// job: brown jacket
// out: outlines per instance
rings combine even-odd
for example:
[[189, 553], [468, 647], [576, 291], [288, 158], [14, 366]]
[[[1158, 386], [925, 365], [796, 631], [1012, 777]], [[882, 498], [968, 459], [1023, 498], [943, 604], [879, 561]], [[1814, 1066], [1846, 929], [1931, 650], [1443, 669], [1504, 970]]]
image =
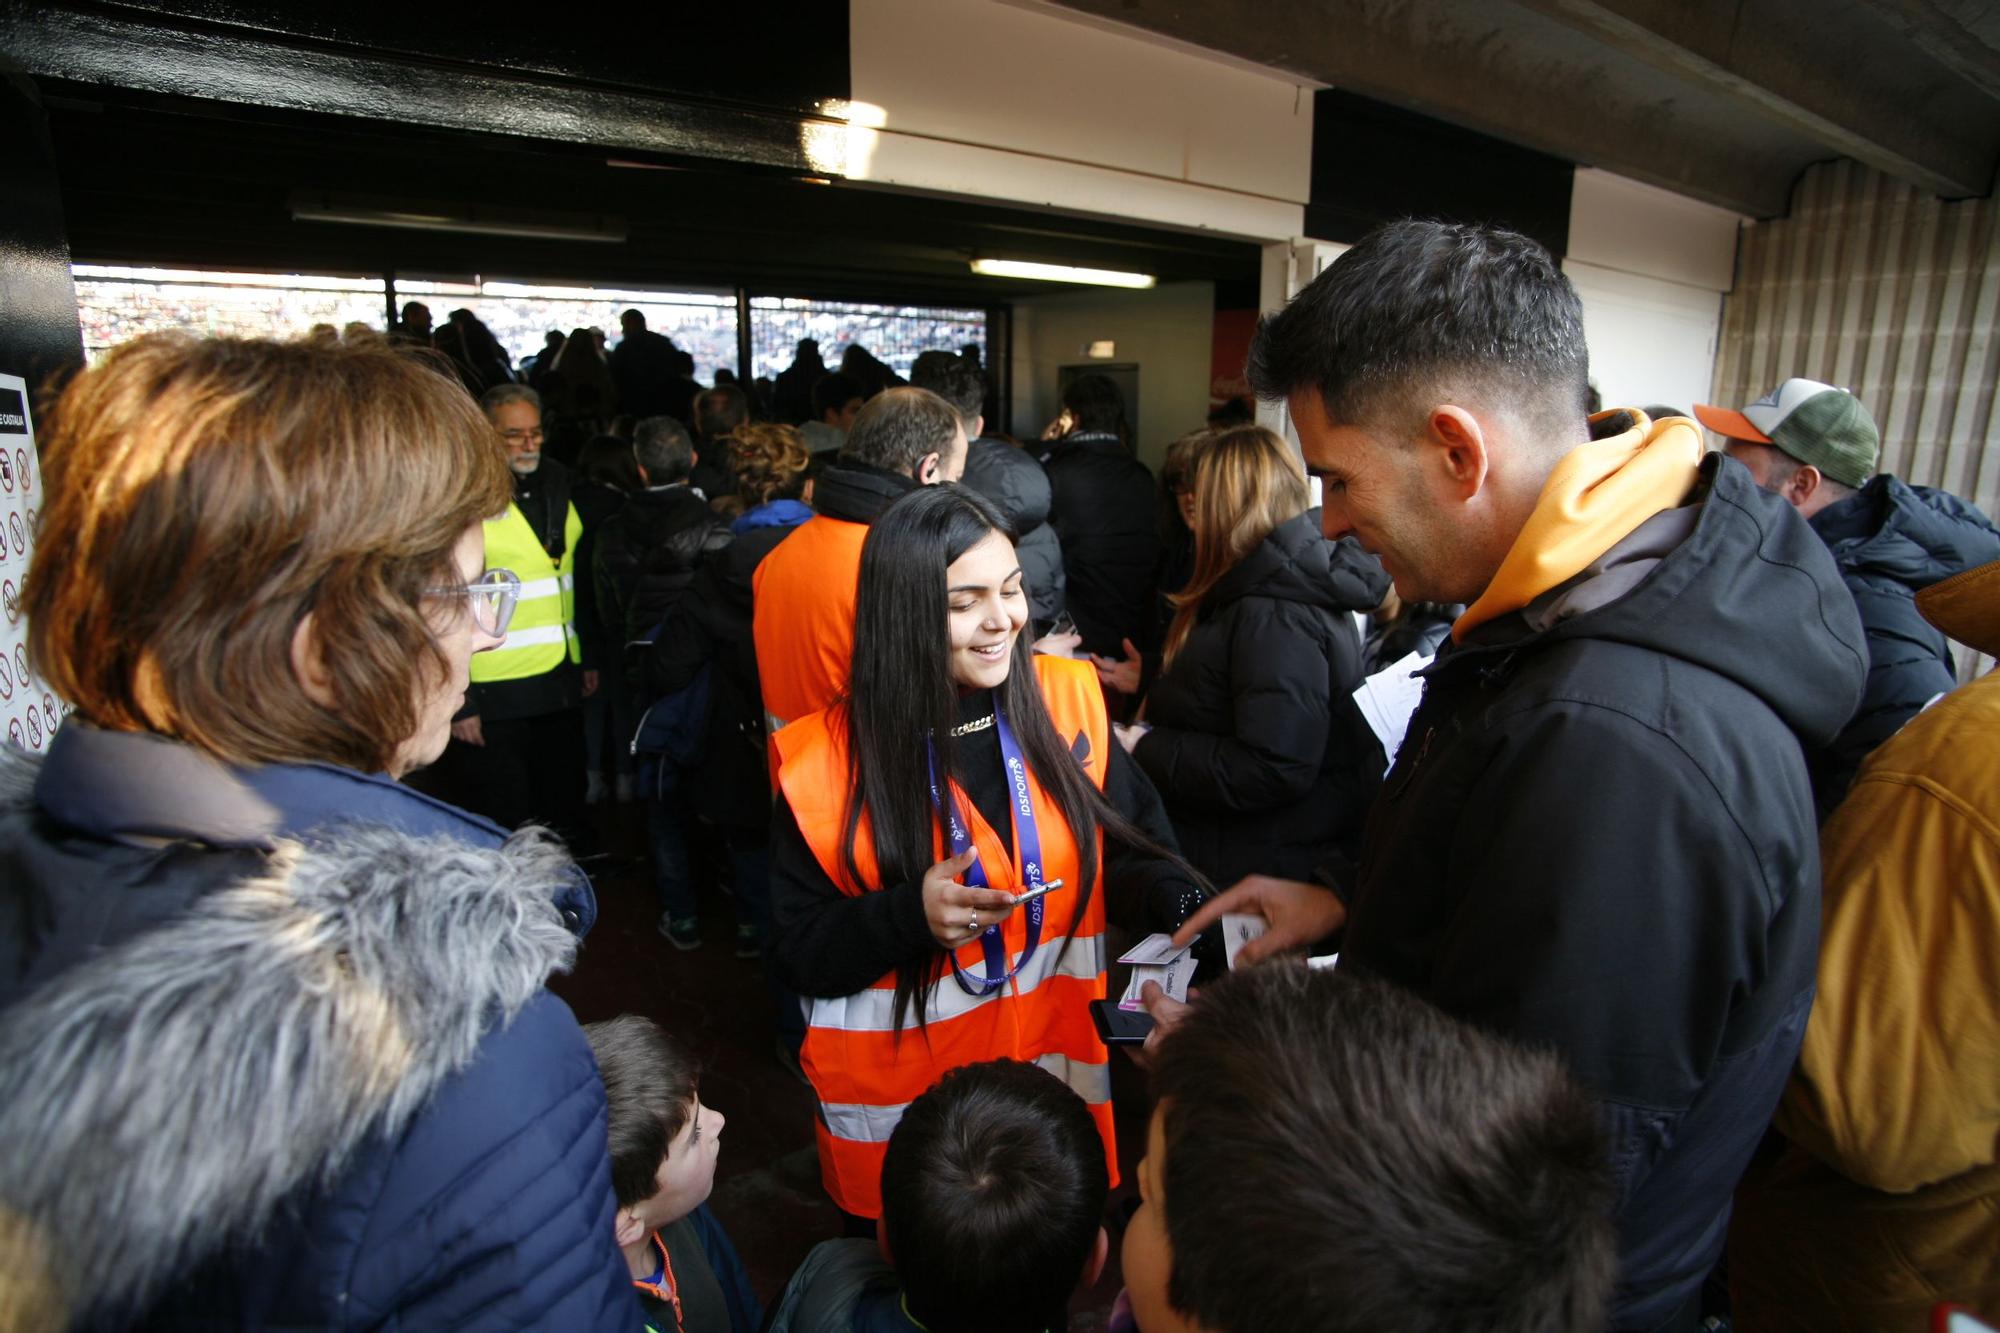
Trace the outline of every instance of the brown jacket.
[[1914, 719], [1873, 753], [1823, 832], [1824, 902], [1819, 994], [1796, 1072], [1776, 1116], [1787, 1145], [1781, 1157], [1753, 1168], [1740, 1191], [1729, 1251], [1737, 1327], [1747, 1333], [1769, 1330], [1923, 1330], [1936, 1301], [1961, 1301], [1990, 1321], [2000, 1318], [2000, 679], [1993, 673], [1957, 690]]

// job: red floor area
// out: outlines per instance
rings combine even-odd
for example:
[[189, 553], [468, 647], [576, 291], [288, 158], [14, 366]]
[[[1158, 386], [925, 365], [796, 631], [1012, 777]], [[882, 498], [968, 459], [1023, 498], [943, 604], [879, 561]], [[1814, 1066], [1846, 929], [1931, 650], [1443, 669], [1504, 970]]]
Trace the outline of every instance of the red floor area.
[[[645, 1014], [690, 1045], [703, 1065], [702, 1100], [727, 1117], [712, 1208], [730, 1232], [766, 1305], [775, 1301], [791, 1273], [814, 1243], [839, 1235], [840, 1218], [820, 1187], [812, 1140], [813, 1101], [809, 1088], [777, 1062], [770, 1003], [759, 963], [734, 958], [732, 905], [719, 890], [708, 890], [703, 903], [704, 947], [682, 953], [655, 932], [658, 907], [642, 859], [644, 835], [638, 806], [606, 806], [595, 811], [605, 857], [592, 868], [601, 914], [572, 976], [556, 979], [553, 987], [585, 1023], [627, 1012]], [[1112, 1195], [1111, 1218], [1120, 1220], [1136, 1192], [1132, 1177], [1145, 1143], [1145, 1078], [1123, 1055], [1114, 1053], [1113, 1074], [1124, 1185]], [[1103, 1280], [1072, 1304], [1071, 1330], [1101, 1329], [1118, 1289], [1118, 1227], [1113, 1223], [1111, 1261]]]

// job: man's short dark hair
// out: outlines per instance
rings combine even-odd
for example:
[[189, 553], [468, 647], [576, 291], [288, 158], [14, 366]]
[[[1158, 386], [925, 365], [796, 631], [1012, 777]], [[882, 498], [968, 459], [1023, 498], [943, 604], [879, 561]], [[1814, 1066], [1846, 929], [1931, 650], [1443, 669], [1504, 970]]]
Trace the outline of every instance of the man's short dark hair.
[[1518, 233], [1480, 226], [1405, 219], [1379, 227], [1342, 255], [1280, 311], [1262, 317], [1249, 355], [1249, 379], [1260, 397], [1283, 398], [1301, 389], [1317, 389], [1330, 420], [1339, 425], [1383, 421], [1402, 427], [1408, 417], [1473, 389], [1496, 393], [1495, 405], [1514, 404], [1544, 431], [1564, 429], [1551, 415], [1571, 417], [1579, 440], [1589, 373], [1581, 306], [1574, 289], [1545, 247]]
[[956, 410], [969, 437], [973, 435], [983, 412], [986, 387], [985, 377], [981, 372], [952, 353], [927, 353], [919, 356], [912, 368], [911, 383], [936, 394]]
[[704, 440], [719, 440], [727, 437], [749, 419], [747, 397], [740, 385], [729, 383], [718, 385], [699, 394], [695, 402], [696, 428]]
[[883, 1218], [888, 1244], [911, 1316], [934, 1333], [1033, 1333], [1066, 1325], [1066, 1306], [1093, 1255], [1108, 1187], [1103, 1141], [1083, 1100], [1057, 1077], [1031, 1064], [998, 1060], [954, 1069], [909, 1105], [890, 1140], [881, 1177]]
[[818, 378], [812, 389], [812, 407], [815, 420], [823, 421], [827, 413], [840, 411], [849, 401], [866, 398], [862, 387], [856, 379], [842, 372], [831, 372]]
[[649, 486], [662, 486], [684, 481], [690, 475], [694, 460], [693, 444], [684, 426], [673, 417], [661, 415], [646, 418], [639, 422], [634, 432], [633, 449], [637, 462], [645, 471]]
[[686, 1050], [649, 1019], [630, 1014], [583, 1026], [606, 1090], [612, 1183], [619, 1207], [629, 1207], [658, 1193], [657, 1173], [671, 1145], [692, 1113], [698, 1089], [698, 1068]]
[[1231, 974], [1213, 985], [1163, 1044], [1154, 1079], [1165, 1117], [1164, 1207], [1173, 1263], [1167, 1294], [1174, 1305], [1213, 1333], [1447, 1333], [1580, 1333], [1601, 1328], [1616, 1266], [1611, 1186], [1592, 1104], [1552, 1054], [1526, 1049], [1469, 1027], [1386, 982], [1279, 962]]
[[913, 476], [918, 463], [928, 454], [950, 455], [956, 435], [962, 428], [957, 412], [946, 402], [927, 390], [907, 386], [884, 390], [868, 401], [857, 414], [841, 450], [842, 457], [901, 474]]
[[1107, 376], [1095, 373], [1078, 376], [1062, 389], [1060, 405], [1071, 414], [1077, 431], [1096, 431], [1116, 433], [1123, 436], [1127, 428], [1125, 400], [1116, 383]]

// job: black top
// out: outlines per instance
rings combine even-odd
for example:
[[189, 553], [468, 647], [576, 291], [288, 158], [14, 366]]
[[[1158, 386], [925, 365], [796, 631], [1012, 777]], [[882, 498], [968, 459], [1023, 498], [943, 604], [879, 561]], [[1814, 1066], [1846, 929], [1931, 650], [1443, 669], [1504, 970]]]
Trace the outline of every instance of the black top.
[[1148, 648], [1155, 619], [1155, 582], [1160, 565], [1159, 496], [1151, 472], [1130, 453], [1114, 434], [1078, 433], [1055, 442], [1044, 461], [1052, 492], [1050, 523], [1060, 539], [1066, 573], [1066, 604], [1089, 652], [1122, 657], [1121, 640], [1130, 637], [1140, 648]]
[[1362, 822], [1385, 766], [1382, 749], [1350, 695], [1362, 679], [1359, 632], [1353, 614], [1378, 604], [1388, 581], [1378, 562], [1350, 541], [1333, 542], [1320, 535], [1316, 515], [1302, 514], [1280, 525], [1224, 575], [1203, 599], [1187, 640], [1148, 694], [1147, 719], [1154, 727], [1137, 745], [1133, 756], [1162, 793], [1187, 857], [1220, 887], [1254, 873], [1298, 880], [1313, 878], [1336, 859], [1349, 862], [1358, 855]]
[[[921, 879], [906, 881], [852, 898], [843, 895], [821, 867], [780, 789], [773, 816], [771, 879], [774, 960], [781, 982], [806, 996], [837, 997], [857, 993], [905, 962], [939, 949], [924, 915]], [[1206, 895], [1171, 861], [1126, 845], [1107, 833], [1104, 846], [1103, 880], [1108, 914], [1125, 926], [1148, 933], [1174, 929]], [[997, 733], [990, 727], [958, 737], [956, 746], [961, 785], [980, 814], [1012, 851], [1011, 811]], [[1104, 795], [1124, 817], [1165, 848], [1174, 849], [1173, 833], [1153, 785], [1113, 740]], [[961, 724], [992, 714], [991, 692], [980, 691], [960, 700]]]

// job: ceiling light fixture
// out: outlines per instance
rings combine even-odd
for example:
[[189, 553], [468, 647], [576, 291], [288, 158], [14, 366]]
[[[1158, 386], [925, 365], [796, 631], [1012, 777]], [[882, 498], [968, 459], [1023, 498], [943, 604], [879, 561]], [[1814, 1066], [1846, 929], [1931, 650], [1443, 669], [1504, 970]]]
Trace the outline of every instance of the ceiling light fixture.
[[1137, 289], [1150, 289], [1156, 285], [1156, 277], [1150, 274], [1069, 266], [1008, 259], [975, 258], [971, 262], [971, 271], [982, 276], [1016, 278]]

